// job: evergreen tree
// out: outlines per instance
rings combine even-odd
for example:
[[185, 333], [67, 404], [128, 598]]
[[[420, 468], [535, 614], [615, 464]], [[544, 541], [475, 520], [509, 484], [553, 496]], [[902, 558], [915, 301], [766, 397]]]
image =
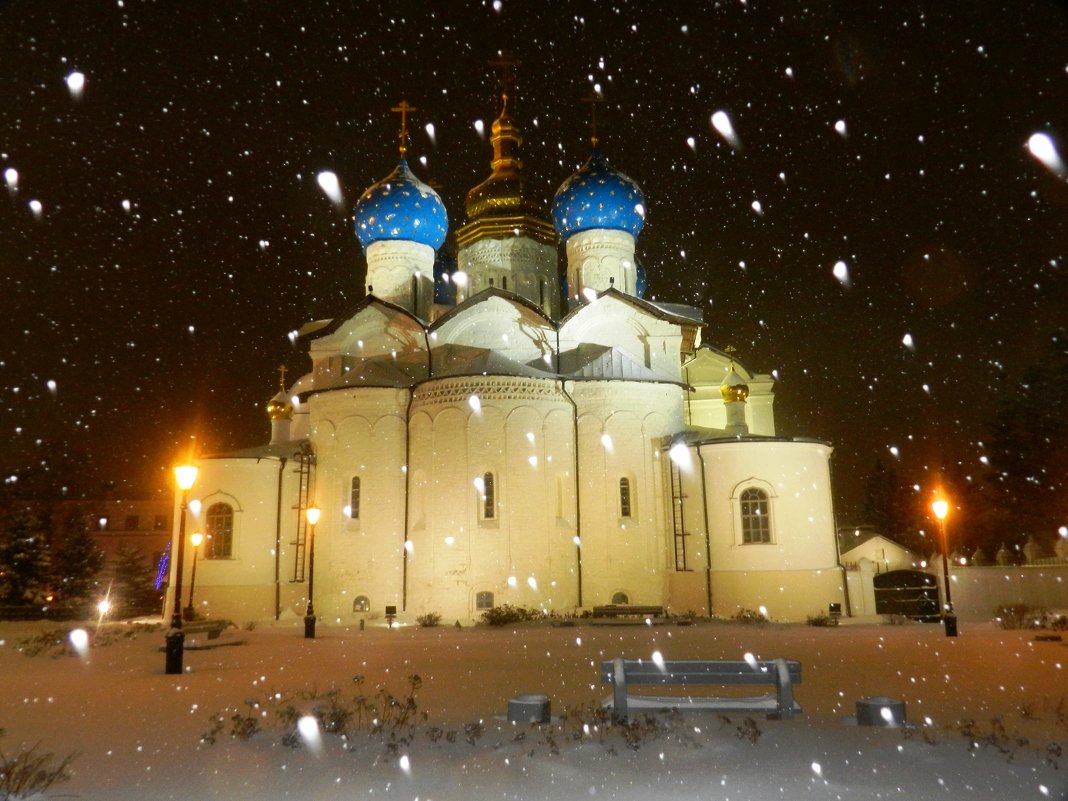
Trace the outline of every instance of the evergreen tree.
[[1004, 544], [1016, 553], [1031, 536], [1048, 552], [1068, 509], [1063, 499], [1068, 488], [1068, 366], [1068, 339], [1062, 331], [1050, 338], [1043, 361], [1026, 369], [1017, 383], [1000, 399], [992, 427], [992, 437], [988, 449], [989, 469], [986, 479], [991, 508], [987, 510], [983, 538], [990, 546]]
[[52, 575], [53, 588], [59, 600], [74, 604], [89, 600], [98, 584], [98, 576], [104, 564], [104, 555], [92, 536], [86, 523], [85, 515], [79, 512], [75, 512], [68, 516], [65, 526], [65, 537], [55, 550], [52, 559], [53, 568]]
[[865, 480], [864, 522], [874, 526], [885, 536], [923, 555], [932, 551], [932, 543], [919, 534], [923, 527], [920, 501], [914, 489], [901, 476], [893, 464], [888, 465], [877, 459], [872, 471]]
[[155, 573], [144, 553], [137, 547], [122, 544], [117, 550], [113, 561], [112, 570], [113, 580], [111, 592], [111, 599], [124, 613], [135, 614], [160, 610], [161, 595], [155, 588]]
[[23, 506], [12, 511], [6, 519], [0, 539], [0, 601], [11, 604], [34, 603], [42, 601], [48, 589], [49, 569], [49, 533], [46, 521], [29, 507]]

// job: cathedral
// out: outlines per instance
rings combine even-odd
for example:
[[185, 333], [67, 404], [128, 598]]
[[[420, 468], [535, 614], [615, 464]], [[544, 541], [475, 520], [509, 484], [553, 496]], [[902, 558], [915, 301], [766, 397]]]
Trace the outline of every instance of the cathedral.
[[602, 154], [596, 140], [585, 164], [561, 184], [549, 207], [525, 192], [520, 155], [522, 136], [505, 91], [492, 130], [491, 174], [466, 194], [464, 224], [454, 227], [455, 263], [443, 254], [449, 219], [439, 195], [411, 171], [406, 160], [405, 103], [402, 107], [400, 158], [394, 170], [363, 193], [353, 209], [354, 231], [366, 258], [365, 293], [331, 319], [306, 323], [297, 337], [308, 355], [308, 370], [267, 403], [271, 440], [258, 448], [201, 456], [181, 531], [203, 533], [202, 545], [185, 544], [184, 587], [194, 564], [197, 613], [240, 621], [303, 616], [313, 595], [315, 615], [326, 622], [414, 621], [426, 613], [469, 624], [502, 604], [573, 616], [610, 604], [660, 606], [668, 613], [726, 617], [757, 609], [773, 620], [798, 621], [846, 602], [844, 574], [839, 564], [827, 442], [776, 433], [772, 376], [752, 372], [725, 350], [703, 343], [704, 315], [693, 306], [645, 300], [645, 274], [634, 252], [647, 213], [642, 189]]

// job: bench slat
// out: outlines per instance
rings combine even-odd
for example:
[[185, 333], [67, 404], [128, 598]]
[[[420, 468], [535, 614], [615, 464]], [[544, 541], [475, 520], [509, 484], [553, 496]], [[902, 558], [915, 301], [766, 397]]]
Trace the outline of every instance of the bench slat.
[[[613, 718], [625, 719], [629, 707], [648, 709], [679, 708], [697, 708], [723, 711], [767, 713], [769, 717], [791, 718], [802, 710], [793, 697], [792, 684], [801, 682], [801, 664], [795, 660], [761, 660], [754, 663], [737, 660], [669, 660], [659, 665], [650, 661], [617, 659], [601, 663], [601, 683], [613, 684]], [[734, 685], [761, 684], [775, 686], [776, 694], [751, 698], [696, 696], [662, 697], [643, 695], [628, 695], [627, 683], [650, 685]]]
[[[744, 661], [701, 661], [697, 660], [665, 661], [662, 667], [653, 662], [624, 660], [627, 682], [637, 684], [760, 684], [775, 683], [775, 662], [761, 661], [754, 666]], [[791, 682], [801, 683], [801, 665], [798, 661], [786, 660]], [[611, 683], [614, 671], [612, 662], [603, 662], [601, 669], [602, 683]]]

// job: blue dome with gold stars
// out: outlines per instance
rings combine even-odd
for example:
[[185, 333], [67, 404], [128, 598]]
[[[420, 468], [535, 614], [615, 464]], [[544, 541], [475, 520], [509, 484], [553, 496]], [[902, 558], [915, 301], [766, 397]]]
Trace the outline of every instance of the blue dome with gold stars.
[[552, 215], [555, 228], [563, 241], [578, 232], [594, 229], [621, 230], [636, 236], [643, 229], [645, 214], [645, 203], [640, 187], [630, 178], [612, 167], [596, 147], [587, 162], [563, 183], [555, 195], [552, 206]]
[[353, 213], [355, 232], [364, 249], [374, 242], [388, 240], [414, 241], [438, 249], [445, 240], [448, 222], [445, 208], [438, 194], [429, 186], [418, 179], [410, 170], [406, 160], [402, 158], [392, 173], [366, 190], [356, 204]]

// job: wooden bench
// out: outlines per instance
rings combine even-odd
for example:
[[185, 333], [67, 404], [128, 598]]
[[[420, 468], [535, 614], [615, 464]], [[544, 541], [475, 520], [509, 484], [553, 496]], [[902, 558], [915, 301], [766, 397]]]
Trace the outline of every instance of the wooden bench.
[[[630, 709], [706, 709], [721, 712], [764, 714], [770, 719], [789, 719], [802, 710], [793, 697], [793, 684], [801, 683], [801, 664], [797, 661], [783, 659], [746, 661], [710, 660], [627, 660], [618, 658], [601, 663], [601, 683], [614, 685], [613, 698], [604, 704], [611, 707], [613, 720], [625, 720]], [[648, 685], [774, 685], [775, 693], [757, 697], [669, 696], [628, 695], [628, 686], [637, 684]]]
[[627, 623], [638, 624], [643, 623], [647, 620], [656, 620], [664, 618], [664, 610], [662, 606], [618, 604], [600, 606], [594, 606], [592, 610], [592, 623], [596, 624], [615, 623]]
[[236, 627], [232, 621], [221, 619], [216, 620], [202, 620], [189, 622], [183, 624], [183, 631], [186, 635], [203, 633], [207, 635], [207, 639], [212, 640], [217, 639], [226, 628]]

